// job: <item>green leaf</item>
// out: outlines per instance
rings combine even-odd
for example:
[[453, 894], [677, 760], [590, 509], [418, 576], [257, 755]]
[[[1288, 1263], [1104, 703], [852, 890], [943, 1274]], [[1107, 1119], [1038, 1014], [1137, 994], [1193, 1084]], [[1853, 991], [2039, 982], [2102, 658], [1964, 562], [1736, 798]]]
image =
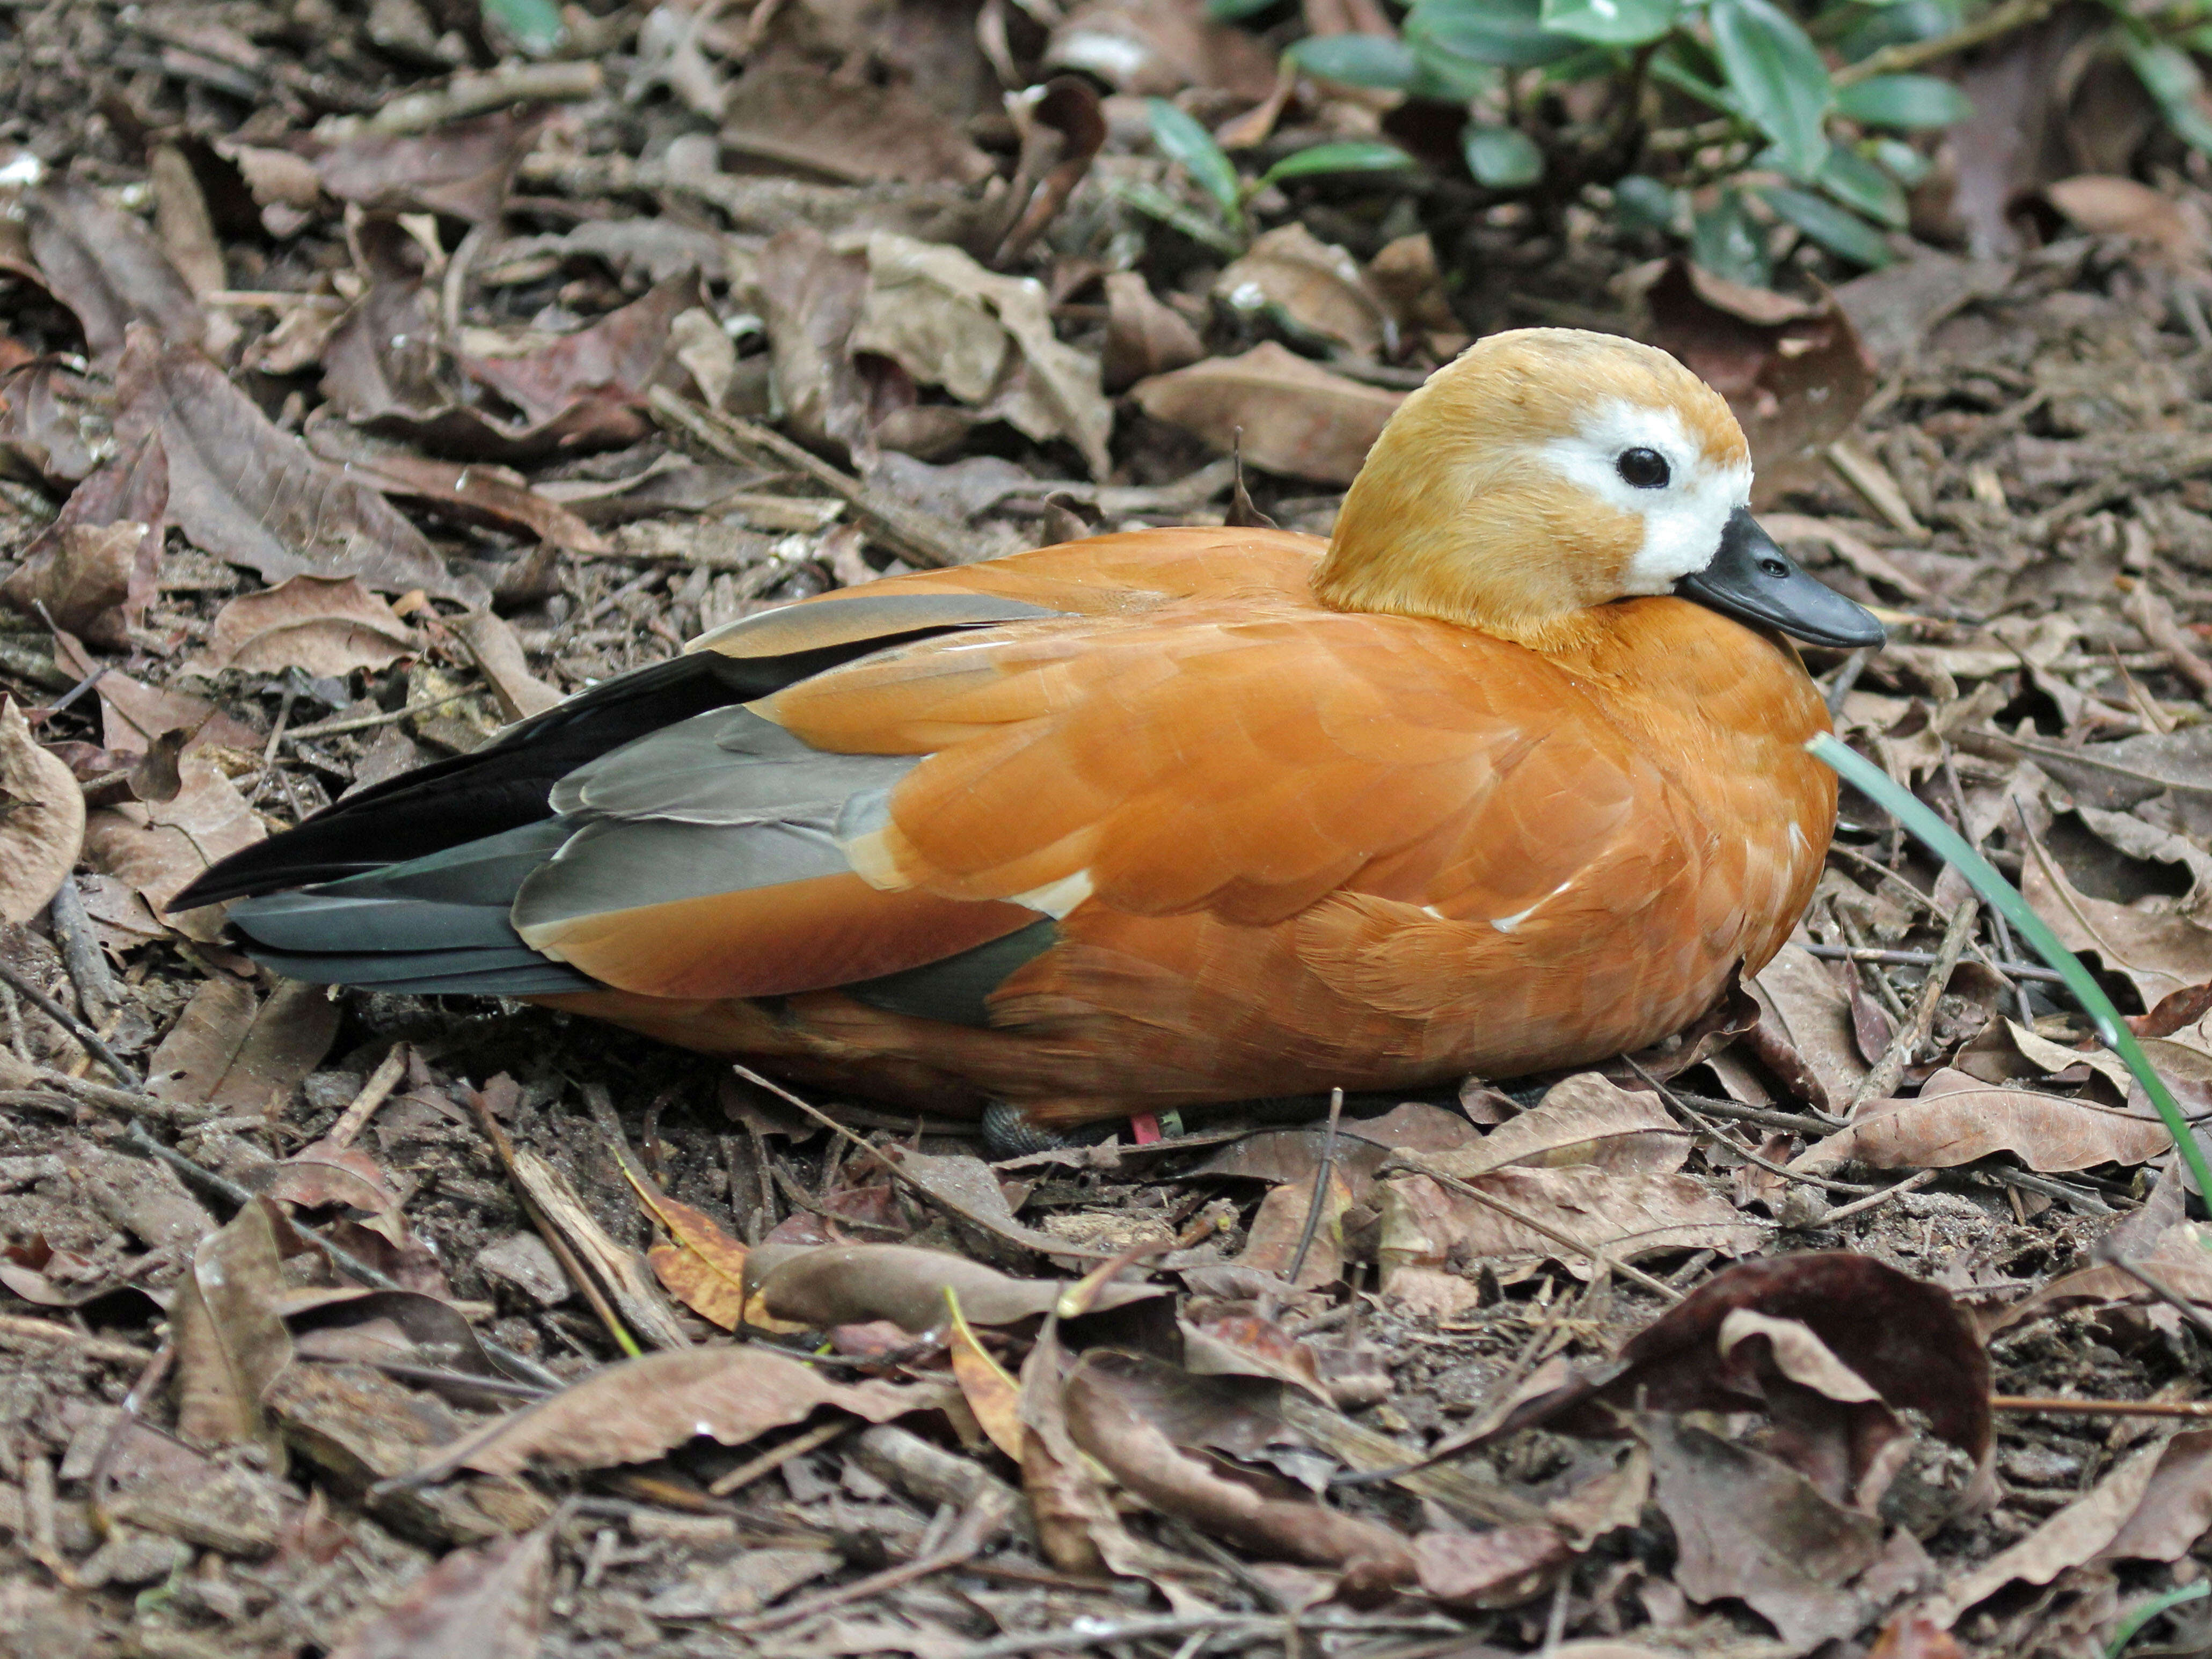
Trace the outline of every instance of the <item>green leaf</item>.
[[1504, 72], [1496, 66], [1466, 58], [1445, 49], [1433, 40], [1408, 33], [1407, 41], [1414, 52], [1418, 71], [1414, 83], [1407, 89], [1410, 96], [1461, 105], [1496, 94], [1502, 85]]
[[2153, 1620], [2174, 1607], [2212, 1595], [2212, 1584], [2201, 1582], [2162, 1592], [2134, 1608], [2115, 1627], [2106, 1650], [2107, 1659], [2119, 1659], [2136, 1635]]
[[1656, 179], [1645, 175], [1629, 174], [1616, 181], [1613, 186], [1615, 219], [1628, 232], [1663, 231], [1672, 229], [1678, 216], [1679, 200], [1676, 192]]
[[1607, 46], [1590, 45], [1544, 66], [1540, 79], [1547, 85], [1560, 85], [1615, 77], [1624, 73], [1623, 49]]
[[1162, 154], [1182, 167], [1194, 182], [1215, 199], [1231, 224], [1242, 225], [1242, 186], [1234, 166], [1208, 131], [1194, 118], [1163, 99], [1148, 100], [1151, 131]]
[[1401, 40], [1379, 35], [1347, 33], [1309, 37], [1294, 43], [1285, 54], [1296, 67], [1305, 73], [1341, 84], [1400, 91], [1409, 90], [1419, 76], [1419, 64], [1413, 48]]
[[1540, 181], [1544, 171], [1544, 159], [1538, 147], [1523, 132], [1511, 127], [1480, 126], [1470, 124], [1464, 131], [1463, 153], [1475, 180], [1487, 188], [1504, 190], [1525, 188]]
[[1918, 75], [1877, 76], [1838, 89], [1835, 109], [1843, 116], [1860, 124], [1908, 130], [1940, 128], [1966, 118], [1974, 112], [1972, 103], [1955, 84], [1935, 76]]
[[1660, 38], [1674, 27], [1680, 12], [1680, 0], [1541, 0], [1540, 21], [1545, 28], [1583, 40], [1613, 46], [1638, 46]]
[[1798, 179], [1810, 180], [1823, 163], [1828, 149], [1823, 125], [1834, 90], [1817, 48], [1796, 22], [1769, 0], [1711, 0], [1709, 9], [1715, 47], [1732, 93], [1741, 102], [1744, 113], [1779, 145], [1785, 169]]
[[1545, 28], [1541, 20], [1541, 0], [1420, 0], [1405, 21], [1404, 34], [1419, 47], [1427, 41], [1463, 58], [1510, 68], [1540, 67], [1576, 51], [1575, 40]]
[[1771, 278], [1771, 266], [1763, 234], [1746, 213], [1736, 191], [1725, 189], [1713, 207], [1693, 216], [1692, 231], [1692, 257], [1696, 264], [1714, 274], [1750, 286], [1766, 287]]
[[2131, 28], [2122, 35], [2122, 48], [2142, 82], [2160, 107], [2172, 132], [2193, 148], [2212, 155], [2212, 115], [2208, 115], [2203, 98], [2203, 78], [2193, 59], [2177, 47], [2143, 40]]
[[565, 37], [566, 28], [555, 0], [482, 0], [481, 15], [495, 33], [511, 41], [525, 54], [535, 56], [550, 52]]
[[1893, 256], [1881, 233], [1862, 218], [1816, 195], [1783, 186], [1763, 186], [1757, 193], [1777, 214], [1820, 246], [1845, 258], [1869, 267], [1882, 267], [1892, 262]]
[[1907, 188], [1917, 185], [1928, 176], [1934, 165], [1930, 159], [1903, 141], [1886, 137], [1875, 140], [1870, 148], [1870, 155], [1882, 167]]
[[1683, 92], [1717, 112], [1739, 117], [1744, 114], [1740, 101], [1729, 92], [1698, 75], [1692, 69], [1677, 60], [1669, 49], [1664, 48], [1650, 60], [1649, 67], [1651, 78]]
[[2198, 1192], [2212, 1195], [2212, 1169], [2179, 1106], [2105, 990], [2019, 892], [1982, 855], [1910, 792], [1831, 733], [1823, 732], [1807, 744], [1808, 750], [1891, 814], [1919, 841], [1954, 868], [1984, 901], [2002, 914], [2014, 929], [2059, 975], [2094, 1024], [2100, 1039], [2122, 1060], [2145, 1092], [2171, 1133]]
[[1213, 21], [1227, 21], [1247, 17], [1265, 10], [1277, 3], [1279, 0], [1206, 0], [1206, 15]]
[[1232, 259], [1246, 251], [1244, 241], [1185, 203], [1149, 181], [1115, 179], [1107, 183], [1109, 193], [1131, 209], [1165, 224], [1194, 241]]
[[1820, 188], [1838, 201], [1868, 217], [1893, 228], [1904, 228], [1909, 218], [1905, 194], [1894, 179], [1857, 150], [1838, 144], [1833, 145], [1818, 179]]
[[1416, 165], [1413, 158], [1393, 144], [1374, 140], [1354, 140], [1325, 143], [1298, 151], [1276, 162], [1262, 175], [1262, 182], [1273, 183], [1288, 179], [1342, 173], [1395, 171], [1412, 168]]

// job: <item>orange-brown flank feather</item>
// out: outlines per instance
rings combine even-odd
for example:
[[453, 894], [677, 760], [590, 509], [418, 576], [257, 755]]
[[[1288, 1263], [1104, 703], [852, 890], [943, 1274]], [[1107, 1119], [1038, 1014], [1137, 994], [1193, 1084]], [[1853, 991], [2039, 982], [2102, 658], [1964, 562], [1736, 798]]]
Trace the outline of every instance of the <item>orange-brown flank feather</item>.
[[[890, 789], [886, 811], [845, 844], [864, 889], [841, 878], [820, 916], [786, 888], [586, 917], [527, 938], [616, 988], [539, 998], [708, 1051], [769, 1058], [790, 1073], [942, 1108], [1002, 1097], [1053, 1123], [1264, 1093], [1409, 1086], [1471, 1072], [1497, 1076], [1595, 1060], [1659, 1039], [1707, 1008], [1737, 964], [1764, 966], [1810, 897], [1834, 820], [1833, 781], [1801, 748], [1827, 716], [1790, 645], [1680, 599], [1647, 597], [1575, 611], [1569, 627], [1532, 624], [1543, 649], [1400, 604], [1407, 615], [1327, 607], [1314, 594], [1326, 544], [1285, 532], [1186, 528], [1117, 535], [863, 589], [992, 594], [1071, 614], [929, 639], [828, 671], [750, 706], [819, 750], [926, 757]], [[916, 939], [954, 951], [1017, 928], [1044, 910], [1061, 913], [1059, 939], [991, 994], [988, 1030], [892, 1014], [830, 988], [915, 958]]]

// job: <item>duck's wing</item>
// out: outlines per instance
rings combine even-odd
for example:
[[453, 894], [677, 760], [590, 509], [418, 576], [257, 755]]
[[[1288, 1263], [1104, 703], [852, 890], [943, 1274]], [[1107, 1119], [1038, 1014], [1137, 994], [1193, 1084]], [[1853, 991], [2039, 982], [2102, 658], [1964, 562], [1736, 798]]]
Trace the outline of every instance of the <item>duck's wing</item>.
[[565, 780], [553, 794], [565, 823], [581, 827], [522, 887], [512, 915], [523, 942], [597, 980], [628, 991], [672, 997], [757, 995], [824, 988], [925, 963], [1087, 905], [1146, 917], [1202, 910], [1241, 926], [1267, 926], [1366, 879], [1392, 896], [1426, 893], [1442, 876], [1516, 908], [1586, 862], [1592, 835], [1611, 836], [1635, 786], [1595, 754], [1604, 746], [1578, 732], [1524, 798], [1538, 806], [1581, 803], [1477, 857], [1464, 849], [1502, 782], [1546, 762], [1546, 732], [1530, 729], [1528, 703], [1537, 679], [1553, 679], [1526, 654], [1437, 625], [1285, 608], [1272, 617], [1183, 606], [1135, 622], [1083, 617], [926, 643], [804, 681], [744, 708], [697, 719], [632, 744]]

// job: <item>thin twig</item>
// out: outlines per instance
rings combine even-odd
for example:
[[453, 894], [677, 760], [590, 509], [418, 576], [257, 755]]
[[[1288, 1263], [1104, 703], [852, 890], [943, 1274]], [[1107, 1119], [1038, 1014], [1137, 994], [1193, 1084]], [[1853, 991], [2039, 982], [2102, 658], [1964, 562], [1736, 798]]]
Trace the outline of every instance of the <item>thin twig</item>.
[[1753, 1150], [1737, 1143], [1692, 1108], [1631, 1056], [1624, 1055], [1623, 1060], [1636, 1074], [1656, 1091], [1661, 1098], [1695, 1122], [1701, 1132], [1735, 1156], [1784, 1179], [1830, 1191], [1864, 1194], [1876, 1190], [1863, 1184], [1840, 1182], [1790, 1169], [1767, 1159]]
[[1332, 1091], [1322, 1155], [1316, 1175], [1307, 1215], [1299, 1242], [1285, 1278], [1287, 1283], [1295, 1288], [1316, 1233], [1336, 1158], [1340, 1124], [1345, 1093], [1340, 1086]]
[[1883, 1054], [1854, 1093], [1847, 1116], [1867, 1101], [1885, 1097], [1893, 1091], [1917, 1052], [1930, 1036], [1944, 988], [1972, 936], [1979, 915], [1979, 902], [1968, 896], [1953, 915], [1905, 1025], [1896, 1032]]
[[105, 1019], [119, 1000], [112, 973], [88, 915], [73, 874], [65, 874], [50, 902], [49, 914], [65, 968], [88, 1017], [95, 1020]]
[[2098, 1256], [2131, 1278], [2206, 1334], [2212, 1334], [2212, 1316], [2139, 1261], [2117, 1253], [2107, 1255], [2100, 1251]]
[[132, 1091], [143, 1091], [145, 1080], [132, 1068], [116, 1055], [99, 1035], [26, 979], [3, 959], [0, 959], [0, 979], [61, 1027], [69, 1036]]
[[[1811, 955], [1821, 959], [1923, 968], [1933, 965], [1937, 959], [1934, 952], [1871, 947], [1841, 946], [1812, 943], [1802, 947]], [[2063, 983], [2062, 975], [2045, 967], [2008, 960], [2000, 960], [1985, 964], [2012, 979], [2032, 979], [2045, 982]]]
[[639, 1358], [643, 1351], [619, 1318], [596, 1279], [587, 1272], [566, 1238], [531, 1196], [526, 1185], [518, 1174], [514, 1145], [492, 1113], [485, 1096], [472, 1091], [470, 1098], [480, 1125], [528, 1218], [556, 1258], [569, 1279], [583, 1295], [619, 1350], [629, 1358]]
[[2008, 1413], [2075, 1415], [2103, 1415], [2201, 1419], [2212, 1417], [2212, 1401], [2172, 1401], [2079, 1400], [2063, 1397], [1991, 1395], [1990, 1401], [1992, 1410]]
[[0, 1314], [0, 1338], [38, 1340], [69, 1346], [89, 1358], [107, 1361], [144, 1365], [155, 1357], [152, 1352], [126, 1344], [112, 1341], [47, 1320]]
[[1835, 87], [1843, 88], [1872, 77], [1908, 72], [2039, 21], [2055, 5], [2057, 0], [2007, 0], [1980, 19], [1934, 39], [1886, 46], [1856, 63], [1838, 69], [1831, 77]]
[[391, 1094], [408, 1069], [409, 1058], [407, 1044], [398, 1043], [370, 1075], [357, 1095], [336, 1120], [323, 1139], [339, 1148], [349, 1145], [375, 1111]]
[[1474, 1200], [1513, 1221], [1589, 1259], [1595, 1268], [1615, 1273], [1662, 1297], [1668, 1304], [1682, 1301], [1684, 1294], [1650, 1274], [1596, 1248], [1460, 1178], [1430, 1169], [1420, 1169], [1419, 1172], [1446, 1187]]
[[1836, 1208], [1820, 1218], [1818, 1224], [1824, 1227], [1875, 1208], [1903, 1194], [1925, 1186], [1937, 1177], [1939, 1171], [1929, 1170], [1920, 1171], [1886, 1188]]
[[814, 1426], [744, 1462], [714, 1480], [707, 1489], [712, 1497], [724, 1498], [796, 1457], [805, 1455], [860, 1425], [857, 1419], [839, 1417]]
[[305, 726], [294, 727], [283, 734], [287, 743], [362, 731], [386, 725], [477, 696], [474, 690], [429, 696], [410, 702], [399, 708], [364, 716], [331, 720]]

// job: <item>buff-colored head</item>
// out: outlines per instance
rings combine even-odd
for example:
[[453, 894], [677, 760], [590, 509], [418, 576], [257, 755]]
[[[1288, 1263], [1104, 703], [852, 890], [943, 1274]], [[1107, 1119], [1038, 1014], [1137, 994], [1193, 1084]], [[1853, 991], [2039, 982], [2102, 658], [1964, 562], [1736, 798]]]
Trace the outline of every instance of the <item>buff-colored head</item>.
[[1666, 352], [1625, 338], [1574, 330], [1530, 328], [1482, 339], [1413, 392], [1384, 428], [1349, 492], [1314, 587], [1331, 607], [1436, 617], [1547, 649], [1583, 635], [1591, 609], [1628, 596], [1665, 594], [1713, 562], [1731, 519], [1747, 507], [1753, 471], [1744, 434], [1723, 398]]

